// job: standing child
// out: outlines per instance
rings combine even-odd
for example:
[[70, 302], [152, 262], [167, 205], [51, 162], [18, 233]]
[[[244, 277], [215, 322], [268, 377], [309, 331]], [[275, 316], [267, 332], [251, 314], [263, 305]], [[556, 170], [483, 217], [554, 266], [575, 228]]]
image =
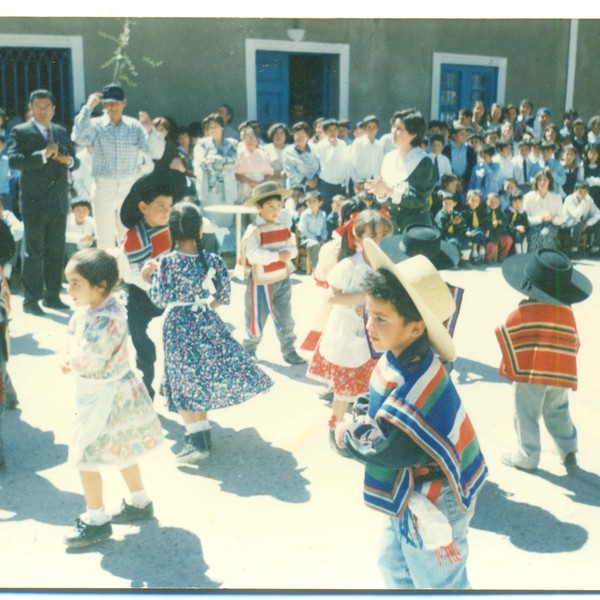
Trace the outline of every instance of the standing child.
[[249, 279], [245, 295], [245, 319], [247, 336], [242, 345], [253, 357], [262, 338], [263, 328], [270, 313], [274, 322], [283, 357], [286, 362], [293, 365], [303, 364], [307, 362], [295, 351], [295, 341], [294, 322], [291, 312], [291, 283], [289, 276], [295, 269], [292, 260], [298, 255], [295, 237], [279, 217], [284, 198], [289, 194], [289, 190], [280, 189], [274, 182], [266, 182], [253, 188], [251, 196], [244, 204], [257, 207], [259, 213], [254, 223], [248, 226], [241, 243], [240, 260]]
[[510, 197], [510, 205], [506, 212], [506, 218], [508, 229], [513, 241], [513, 245], [516, 254], [527, 253], [527, 241], [528, 219], [527, 215], [522, 208], [523, 204], [523, 193], [519, 190], [515, 190]]
[[68, 292], [77, 308], [82, 308], [73, 315], [69, 328], [70, 338], [66, 354], [61, 365], [63, 373], [73, 371], [76, 376], [76, 415], [75, 430], [69, 453], [69, 460], [78, 467], [88, 511], [77, 519], [74, 531], [64, 539], [69, 547], [84, 547], [107, 539], [112, 535], [111, 517], [105, 512], [100, 467], [108, 464], [119, 468], [131, 495], [130, 504], [123, 500], [121, 510], [112, 517], [112, 523], [126, 523], [152, 518], [154, 506], [143, 486], [138, 458], [162, 442], [161, 426], [145, 387], [129, 366], [127, 320], [124, 307], [111, 294], [119, 278], [117, 260], [107, 252], [95, 248], [77, 252], [68, 263], [65, 272], [68, 284]]
[[374, 270], [365, 279], [366, 304], [368, 312], [367, 332], [375, 349], [384, 353], [378, 361], [370, 381], [368, 398], [360, 399], [354, 411], [355, 423], [338, 427], [335, 434], [336, 444], [365, 465], [364, 498], [367, 505], [387, 515], [389, 519], [380, 548], [378, 563], [386, 585], [391, 588], [434, 589], [466, 589], [470, 587], [467, 572], [469, 524], [474, 514], [476, 498], [487, 476], [487, 468], [472, 424], [449, 375], [435, 354], [449, 361], [454, 360], [456, 353], [452, 339], [443, 322], [456, 310], [449, 288], [428, 259], [418, 254], [395, 265], [372, 240], [366, 239], [365, 251]]
[[392, 233], [392, 225], [388, 219], [376, 211], [366, 210], [359, 213], [346, 224], [346, 230], [343, 235], [337, 264], [328, 275], [329, 294], [328, 298], [331, 308], [325, 327], [308, 369], [308, 373], [330, 384], [334, 392], [331, 418], [329, 424], [331, 437], [337, 424], [343, 421], [348, 405], [367, 390], [370, 376], [376, 361], [371, 355], [366, 336], [363, 316], [365, 295], [362, 286], [364, 278], [371, 268], [363, 253], [364, 239], [371, 238], [378, 244], [383, 237]]
[[569, 414], [568, 389], [577, 390], [577, 372], [576, 357], [580, 344], [575, 318], [570, 305], [584, 300], [591, 294], [592, 286], [589, 280], [575, 269], [567, 256], [553, 249], [540, 249], [534, 253], [513, 256], [502, 265], [503, 276], [509, 285], [526, 296], [519, 306], [495, 332], [503, 355], [499, 373], [514, 383], [514, 421], [518, 445], [517, 451], [502, 457], [503, 464], [525, 471], [534, 471], [539, 463], [541, 452], [539, 421], [543, 415], [545, 424], [559, 451], [561, 460], [567, 470], [576, 467], [577, 432]]
[[230, 283], [226, 265], [219, 256], [205, 251], [202, 242], [202, 216], [199, 208], [190, 202], [181, 202], [174, 207], [169, 218], [169, 228], [173, 247], [171, 252], [145, 264], [143, 271], [145, 277], [151, 277], [149, 299], [161, 309], [167, 309], [163, 331], [164, 355], [164, 372], [161, 393], [165, 396], [169, 410], [179, 413], [186, 427], [186, 442], [176, 461], [183, 464], [193, 463], [208, 457], [211, 449], [210, 425], [207, 416], [207, 410], [221, 408], [244, 402], [252, 396], [271, 387], [273, 381], [259, 369], [237, 341], [233, 339], [226, 326], [215, 310], [220, 305], [230, 303]]
[[493, 192], [488, 194], [486, 201], [488, 212], [489, 234], [487, 239], [486, 250], [486, 262], [497, 263], [499, 258], [502, 261], [507, 258], [514, 242], [509, 232], [508, 223], [506, 219], [505, 214], [500, 208], [500, 199], [497, 193]]
[[470, 260], [473, 264], [480, 264], [484, 259], [487, 240], [488, 224], [488, 218], [485, 205], [481, 205], [481, 192], [477, 189], [467, 191], [467, 206], [463, 211], [463, 220], [466, 226], [465, 235], [471, 245]]
[[585, 155], [583, 159], [584, 177], [589, 186], [589, 193], [597, 207], [600, 207], [600, 147], [590, 143], [585, 150]]
[[310, 257], [310, 262], [313, 269], [317, 265], [319, 256], [319, 251], [322, 245], [328, 239], [327, 221], [327, 217], [321, 208], [323, 203], [319, 196], [319, 192], [315, 191], [307, 192], [306, 198], [308, 209], [300, 217], [298, 225], [298, 230], [300, 237], [300, 245], [308, 250]]

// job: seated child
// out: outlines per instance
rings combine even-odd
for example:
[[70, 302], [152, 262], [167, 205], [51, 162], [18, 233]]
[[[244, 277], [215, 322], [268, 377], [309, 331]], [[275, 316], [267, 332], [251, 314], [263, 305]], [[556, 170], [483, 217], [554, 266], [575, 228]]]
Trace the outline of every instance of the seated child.
[[512, 238], [513, 242], [513, 246], [516, 254], [527, 253], [527, 231], [529, 226], [527, 215], [523, 209], [523, 193], [519, 190], [515, 190], [510, 197], [510, 204], [505, 214], [508, 227], [508, 231]]
[[245, 310], [246, 336], [243, 342], [244, 349], [254, 357], [261, 339], [264, 326], [270, 314], [274, 322], [284, 360], [293, 366], [307, 362], [295, 351], [294, 320], [291, 313], [291, 294], [292, 288], [289, 276], [295, 268], [292, 262], [297, 255], [297, 249], [295, 237], [285, 225], [278, 219], [286, 190], [279, 189], [275, 182], [265, 182], [254, 187], [251, 196], [244, 204], [256, 206], [259, 213], [254, 223], [248, 226], [242, 238], [240, 260], [245, 269], [245, 275], [249, 277], [245, 295]]
[[509, 231], [508, 223], [506, 219], [505, 214], [500, 208], [500, 202], [498, 193], [489, 193], [486, 202], [489, 213], [489, 234], [486, 246], [486, 262], [498, 262], [498, 254], [500, 250], [500, 261], [506, 259], [513, 245], [513, 241]]
[[76, 251], [88, 248], [95, 246], [96, 238], [96, 228], [94, 219], [90, 216], [92, 207], [90, 201], [86, 199], [79, 198], [71, 201], [71, 211], [67, 217], [66, 233], [65, 238], [65, 258], [67, 262]]
[[318, 262], [319, 251], [322, 244], [328, 239], [327, 220], [325, 213], [321, 208], [323, 204], [317, 191], [310, 191], [306, 196], [306, 200], [308, 208], [300, 217], [298, 224], [298, 230], [300, 238], [300, 245], [308, 250], [310, 257], [311, 264], [314, 268]]
[[332, 197], [331, 213], [327, 217], [326, 221], [327, 225], [328, 238], [326, 239], [330, 240], [334, 231], [342, 225], [340, 214], [341, 207], [346, 199], [344, 195], [339, 194]]
[[466, 231], [466, 227], [461, 214], [456, 208], [457, 203], [454, 195], [442, 192], [445, 196], [442, 200], [442, 207], [435, 216], [434, 222], [436, 227], [440, 232], [443, 240], [447, 241], [454, 245], [457, 249], [461, 250], [469, 246], [465, 235]]
[[575, 184], [575, 189], [574, 193], [566, 197], [563, 206], [563, 219], [561, 228], [569, 231], [571, 239], [570, 252], [572, 256], [579, 256], [580, 239], [585, 231], [587, 238], [587, 247], [593, 254], [598, 252], [598, 244], [597, 239], [600, 232], [600, 210], [595, 204], [589, 193], [589, 183], [582, 181]]
[[365, 252], [375, 272], [365, 278], [366, 305], [368, 313], [367, 332], [375, 351], [384, 352], [371, 375], [368, 398], [360, 398], [354, 410], [354, 424], [342, 422], [335, 430], [336, 445], [365, 465], [363, 496], [366, 504], [388, 516], [388, 523], [380, 548], [378, 562], [385, 584], [391, 588], [436, 589], [466, 589], [470, 587], [467, 572], [468, 546], [468, 527], [475, 510], [475, 500], [486, 479], [488, 472], [475, 431], [451, 379], [436, 354], [449, 361], [455, 359], [456, 353], [452, 339], [444, 324], [456, 308], [448, 287], [429, 260], [420, 254], [395, 265], [372, 240], [365, 239]]
[[481, 192], [477, 189], [467, 191], [467, 206], [462, 212], [463, 221], [466, 227], [465, 235], [471, 247], [470, 249], [469, 260], [474, 264], [478, 264], [482, 263], [484, 259], [489, 227], [487, 211], [486, 206], [481, 203]]
[[446, 174], [441, 177], [441, 188], [431, 196], [431, 201], [430, 212], [433, 220], [442, 207], [442, 202], [444, 197], [451, 195], [455, 198], [457, 205], [461, 206], [464, 204], [464, 200], [459, 192], [458, 192], [460, 180], [457, 175], [450, 173], [451, 174]]

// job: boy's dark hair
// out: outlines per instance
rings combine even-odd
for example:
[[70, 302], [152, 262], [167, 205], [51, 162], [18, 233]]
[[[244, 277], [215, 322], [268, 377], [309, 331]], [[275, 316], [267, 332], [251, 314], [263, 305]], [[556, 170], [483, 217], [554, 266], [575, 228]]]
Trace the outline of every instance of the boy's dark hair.
[[56, 101], [55, 97], [51, 91], [44, 89], [38, 89], [31, 92], [29, 100], [31, 105], [35, 99], [49, 99], [54, 107], [56, 105]]
[[391, 303], [395, 311], [403, 318], [406, 323], [421, 321], [422, 317], [412, 300], [395, 275], [387, 269], [380, 268], [375, 271], [369, 272], [365, 277], [362, 286], [365, 293], [375, 299], [385, 302]]
[[504, 149], [508, 147], [510, 147], [511, 144], [507, 141], [503, 140], [500, 140], [496, 142], [495, 147], [498, 150]]
[[327, 118], [329, 119], [324, 119], [322, 122], [322, 127], [324, 132], [326, 132], [328, 128], [332, 127], [333, 126], [339, 126], [339, 123], [336, 119], [332, 118]]
[[442, 175], [441, 182], [441, 187], [443, 188], [450, 183], [459, 180], [458, 176], [453, 173], [449, 173], [451, 174], [446, 174]]
[[71, 257], [67, 265], [67, 269], [72, 269], [92, 285], [104, 288], [104, 296], [106, 297], [115, 287], [119, 280], [119, 272], [116, 258], [104, 250], [93, 248], [79, 250]]
[[442, 144], [445, 144], [445, 140], [443, 136], [439, 134], [437, 134], [430, 137], [430, 145], [433, 144], [434, 141], [442, 142]]
[[489, 144], [484, 144], [479, 150], [479, 154], [485, 154], [489, 156], [493, 156], [496, 152], [495, 148], [493, 145]]
[[302, 130], [306, 132], [307, 136], [311, 136], [311, 129], [308, 123], [303, 121], [299, 121], [292, 126], [292, 133], [294, 133]]
[[91, 213], [92, 207], [91, 203], [88, 199], [82, 198], [77, 198], [72, 200], [71, 199], [70, 206], [72, 209], [77, 207], [79, 206], [83, 206], [87, 208]]
[[231, 120], [233, 120], [234, 116], [234, 112], [233, 108], [229, 105], [224, 103], [225, 104], [220, 104], [218, 108], [224, 108], [230, 119]]
[[585, 189], [589, 191], [590, 187], [590, 185], [587, 181], [583, 180], [576, 182], [575, 186], [574, 187], [575, 190], [581, 189]]
[[511, 192], [509, 197], [509, 201], [511, 202], [515, 200], [523, 200], [523, 194], [521, 190], [514, 190], [516, 191]]
[[529, 141], [525, 140], [520, 140], [517, 145], [517, 149], [523, 147], [527, 147], [531, 148], [531, 144]]
[[140, 187], [138, 201], [142, 201], [148, 204], [152, 203], [158, 196], [166, 196], [173, 197], [173, 191], [169, 182], [164, 179], [158, 179], [154, 178], [149, 183]]
[[473, 117], [473, 113], [471, 109], [469, 108], [464, 108], [460, 109], [458, 115], [460, 119], [461, 115], [463, 117]]
[[342, 128], [352, 129], [352, 125], [350, 121], [347, 119], [340, 119], [338, 122], [338, 127]]
[[200, 260], [205, 270], [208, 270], [202, 239], [200, 235], [203, 219], [200, 208], [191, 202], [187, 201], [181, 201], [174, 206], [170, 212], [168, 225], [171, 239], [171, 250], [175, 249], [175, 244], [179, 241], [194, 240]]

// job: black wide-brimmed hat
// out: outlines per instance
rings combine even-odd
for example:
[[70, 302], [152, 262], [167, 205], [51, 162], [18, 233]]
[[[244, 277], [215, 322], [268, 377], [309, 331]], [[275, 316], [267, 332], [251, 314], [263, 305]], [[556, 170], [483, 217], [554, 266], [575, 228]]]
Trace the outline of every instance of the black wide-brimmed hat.
[[126, 228], [134, 227], [142, 218], [142, 214], [138, 207], [139, 202], [142, 201], [149, 203], [160, 195], [171, 196], [175, 202], [175, 195], [182, 182], [185, 186], [185, 175], [172, 169], [153, 172], [147, 175], [140, 177], [134, 184], [123, 202], [120, 211], [120, 217], [121, 221]]
[[450, 243], [441, 239], [441, 234], [436, 228], [415, 224], [406, 227], [402, 233], [381, 239], [381, 248], [395, 263], [420, 254], [426, 256], [434, 265], [438, 269], [452, 269], [458, 265], [460, 257], [460, 251]]
[[553, 304], [572, 304], [580, 302], [588, 298], [592, 291], [592, 284], [588, 278], [573, 268], [573, 263], [566, 255], [559, 251], [551, 249], [539, 249], [533, 254], [519, 254], [508, 258], [502, 264], [502, 273], [506, 281], [515, 289], [532, 299], [541, 302]]

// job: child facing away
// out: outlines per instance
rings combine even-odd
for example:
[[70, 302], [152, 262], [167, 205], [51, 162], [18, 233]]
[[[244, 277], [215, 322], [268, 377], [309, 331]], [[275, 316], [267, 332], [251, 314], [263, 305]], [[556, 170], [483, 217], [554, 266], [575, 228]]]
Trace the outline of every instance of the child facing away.
[[492, 192], [487, 195], [486, 204], [488, 209], [489, 235], [487, 239], [485, 262], [494, 263], [505, 260], [509, 254], [513, 244], [505, 214], [500, 208], [500, 199], [498, 193]]
[[127, 306], [128, 324], [132, 341], [136, 354], [136, 366], [142, 373], [143, 379], [151, 398], [156, 394], [153, 385], [155, 372], [156, 348], [147, 331], [151, 321], [164, 312], [152, 303], [147, 294], [148, 284], [141, 275], [142, 266], [149, 260], [157, 258], [171, 249], [171, 242], [168, 226], [168, 220], [172, 204], [172, 191], [165, 177], [152, 174], [142, 177], [135, 182], [121, 207], [120, 216], [123, 225], [128, 228], [123, 239], [121, 248], [126, 259], [121, 261], [120, 265], [124, 280], [127, 284]]
[[227, 268], [222, 258], [204, 250], [202, 240], [202, 217], [200, 209], [190, 202], [181, 202], [174, 207], [169, 218], [169, 228], [173, 247], [170, 252], [146, 264], [143, 270], [144, 276], [152, 279], [148, 295], [154, 304], [167, 311], [163, 325], [164, 372], [160, 393], [165, 396], [169, 410], [179, 413], [186, 427], [185, 445], [175, 459], [181, 464], [194, 463], [209, 456], [212, 445], [207, 411], [241, 403], [272, 386], [272, 381], [254, 362], [244, 349], [231, 335], [216, 311], [219, 305], [229, 304], [231, 289]]
[[[138, 460], [142, 455], [158, 446], [163, 440], [160, 422], [144, 385], [129, 366], [127, 319], [125, 309], [112, 294], [119, 278], [117, 259], [107, 252], [97, 249], [86, 249], [76, 253], [68, 263], [65, 272], [68, 284], [68, 291], [77, 309], [69, 324], [69, 341], [61, 365], [63, 373], [73, 372], [75, 376], [75, 430], [69, 450], [69, 461], [77, 467], [83, 488], [87, 512], [76, 519], [75, 529], [64, 538], [68, 547], [84, 547], [103, 541], [112, 535], [111, 523], [127, 523], [149, 519], [153, 517], [153, 504], [143, 485]], [[103, 498], [103, 484], [100, 468], [107, 465], [119, 468], [130, 493], [130, 503], [123, 499], [120, 512], [111, 516], [106, 513]]]
[[488, 216], [486, 206], [481, 203], [481, 192], [477, 189], [472, 189], [467, 192], [467, 206], [462, 212], [463, 220], [466, 226], [465, 235], [469, 242], [471, 247], [469, 256], [469, 260], [474, 264], [479, 264], [483, 262], [485, 255], [485, 249], [489, 235], [488, 228]]
[[530, 472], [537, 468], [541, 455], [539, 421], [542, 414], [546, 426], [557, 447], [562, 462], [568, 471], [577, 466], [577, 432], [569, 413], [568, 389], [577, 390], [577, 369], [576, 358], [580, 343], [575, 318], [571, 306], [588, 298], [592, 291], [591, 282], [575, 269], [567, 256], [554, 249], [539, 249], [535, 253], [511, 256], [502, 266], [502, 273], [508, 284], [526, 297], [495, 331], [502, 355], [499, 374], [513, 382], [514, 412], [514, 423], [517, 436], [517, 449], [501, 458], [505, 465]]
[[307, 193], [306, 198], [308, 209], [300, 217], [298, 225], [298, 230], [300, 238], [300, 245], [308, 250], [310, 257], [310, 262], [313, 269], [317, 265], [319, 256], [319, 251], [324, 242], [328, 240], [327, 217], [322, 209], [323, 203], [319, 196], [319, 191], [312, 191]]
[[359, 399], [354, 411], [354, 423], [339, 425], [335, 435], [336, 444], [365, 465], [364, 490], [363, 496], [367, 505], [386, 514], [390, 518], [380, 546], [378, 562], [386, 585], [391, 588], [433, 589], [466, 589], [470, 587], [467, 572], [468, 546], [468, 526], [474, 514], [476, 497], [485, 481], [488, 472], [475, 431], [451, 379], [436, 354], [449, 361], [454, 360], [456, 353], [451, 336], [443, 324], [456, 308], [448, 287], [428, 259], [418, 254], [395, 265], [374, 242], [367, 239], [363, 245], [374, 271], [365, 278], [364, 288], [368, 313], [367, 332], [374, 348], [384, 353], [379, 360], [371, 377], [368, 397]]
[[364, 240], [373, 239], [378, 245], [382, 238], [392, 233], [392, 223], [377, 211], [363, 210], [348, 222], [342, 238], [337, 265], [328, 273], [327, 280], [329, 286], [327, 301], [331, 307], [325, 326], [308, 368], [308, 374], [326, 382], [333, 391], [332, 415], [329, 422], [330, 440], [338, 423], [343, 421], [348, 407], [359, 396], [367, 391], [369, 379], [376, 360], [372, 357], [366, 336], [364, 324], [364, 292], [361, 284], [371, 268], [363, 253]]
[[527, 233], [529, 225], [527, 215], [523, 209], [523, 193], [519, 190], [515, 190], [510, 196], [510, 204], [506, 212], [506, 220], [508, 227], [508, 231], [512, 238], [513, 242], [513, 247], [516, 254], [527, 253]]
[[291, 283], [289, 276], [295, 269], [292, 261], [298, 254], [295, 237], [279, 217], [284, 198], [289, 194], [288, 190], [281, 189], [273, 182], [265, 182], [254, 187], [250, 197], [244, 204], [257, 207], [259, 213], [254, 222], [248, 226], [241, 241], [240, 260], [245, 270], [245, 275], [249, 277], [245, 295], [245, 313], [246, 337], [243, 342], [244, 349], [253, 357], [262, 338], [263, 329], [269, 315], [272, 317], [284, 360], [289, 364], [298, 365], [306, 362], [295, 350], [296, 335], [294, 331], [295, 324], [291, 312]]

